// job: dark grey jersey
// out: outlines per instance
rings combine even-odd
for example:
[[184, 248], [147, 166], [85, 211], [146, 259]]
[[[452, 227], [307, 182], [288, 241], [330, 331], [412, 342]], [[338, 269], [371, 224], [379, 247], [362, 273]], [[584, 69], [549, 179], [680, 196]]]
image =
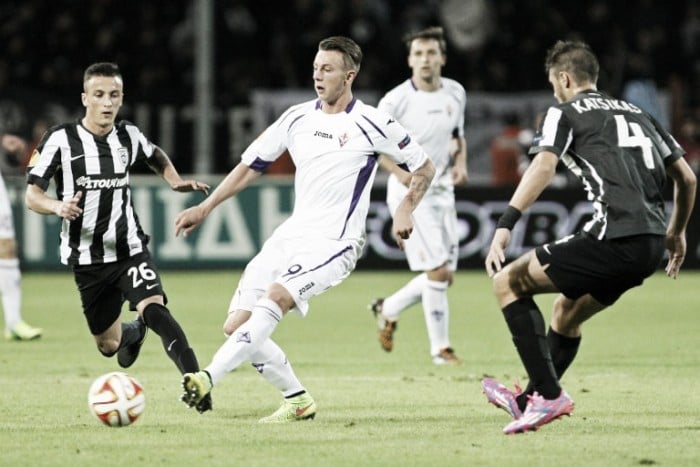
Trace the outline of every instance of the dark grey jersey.
[[145, 251], [149, 238], [143, 231], [133, 208], [128, 171], [137, 160], [152, 157], [155, 147], [134, 124], [121, 120], [106, 136], [95, 136], [78, 122], [56, 126], [47, 131], [33, 155], [28, 168], [27, 182], [47, 190], [51, 179], [55, 180], [58, 200], [70, 200], [78, 191], [83, 193], [79, 204], [84, 214], [74, 221], [63, 220], [60, 238], [60, 257], [63, 264], [82, 265], [109, 263], [124, 259]]
[[670, 134], [666, 131], [649, 115], [636, 106], [597, 91], [588, 90], [579, 94], [571, 101], [549, 107], [529, 154], [549, 151], [558, 155], [562, 161], [581, 181], [593, 206], [593, 219], [582, 228], [599, 239], [623, 237], [642, 234], [653, 234], [664, 235], [666, 231], [666, 219], [663, 192], [666, 176], [665, 167], [682, 157], [684, 152]]

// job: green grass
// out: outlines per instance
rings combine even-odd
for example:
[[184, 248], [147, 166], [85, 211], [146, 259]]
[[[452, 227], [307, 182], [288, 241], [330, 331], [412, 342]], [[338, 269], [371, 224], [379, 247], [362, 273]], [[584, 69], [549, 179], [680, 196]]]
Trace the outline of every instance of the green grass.
[[[215, 411], [201, 415], [179, 403], [180, 377], [152, 332], [131, 372], [146, 386], [147, 410], [133, 426], [118, 429], [101, 426], [87, 411], [86, 392], [95, 376], [118, 369], [116, 359], [106, 359], [97, 352], [82, 315], [71, 273], [53, 274], [28, 273], [23, 277], [24, 318], [45, 328], [45, 336], [37, 342], [0, 342], [0, 466], [74, 465], [305, 466], [611, 465], [700, 465], [699, 306], [700, 274], [685, 271], [677, 282], [658, 274], [587, 324], [578, 358], [562, 382], [577, 403], [575, 414], [527, 435], [505, 436], [500, 431], [509, 418], [486, 402], [480, 391], [479, 380], [486, 373], [508, 382], [526, 379], [484, 272], [461, 272], [450, 291], [452, 342], [464, 364], [458, 367], [435, 367], [430, 361], [422, 312], [416, 306], [403, 314], [391, 355], [383, 352], [376, 341], [374, 323], [365, 307], [372, 298], [387, 294], [412, 276], [403, 272], [357, 272], [339, 286], [312, 301], [310, 314], [303, 319], [294, 314], [286, 317], [273, 335], [292, 361], [298, 375], [316, 400], [320, 410], [315, 421], [279, 426], [257, 425], [257, 419], [276, 410], [281, 396], [247, 364], [226, 377], [213, 391]], [[223, 340], [221, 326], [239, 272], [163, 272], [163, 277], [173, 312], [184, 327], [202, 363], [206, 364]], [[543, 296], [537, 299], [547, 317], [553, 296]]]

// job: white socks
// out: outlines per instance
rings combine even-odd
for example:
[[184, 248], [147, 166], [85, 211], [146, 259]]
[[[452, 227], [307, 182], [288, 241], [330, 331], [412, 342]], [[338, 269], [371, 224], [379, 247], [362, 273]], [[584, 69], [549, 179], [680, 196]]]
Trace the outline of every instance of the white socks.
[[21, 319], [20, 306], [21, 308], [21, 274], [19, 268], [19, 260], [15, 258], [13, 259], [0, 259], [0, 293], [2, 296], [2, 302], [4, 314], [5, 325], [7, 329], [12, 329]]
[[250, 360], [272, 333], [283, 316], [282, 309], [273, 301], [263, 297], [256, 304], [249, 319], [238, 328], [222, 345], [213, 357], [212, 361], [205, 369], [210, 375], [214, 386], [221, 378], [244, 362]]
[[391, 321], [396, 321], [403, 310], [420, 301], [428, 280], [425, 272], [415, 277], [400, 289], [390, 296], [384, 299], [382, 307], [382, 315], [387, 319]]
[[281, 348], [272, 340], [268, 338], [251, 356], [251, 361], [252, 365], [261, 375], [268, 382], [278, 389], [282, 393], [284, 397], [299, 393], [305, 390], [301, 383], [297, 378], [290, 363]]
[[442, 282], [426, 280], [426, 285], [422, 297], [422, 301], [425, 318], [430, 344], [431, 355], [437, 355], [441, 349], [445, 348], [450, 346], [448, 333], [449, 327], [449, 306], [448, 302], [447, 291], [449, 285], [448, 281]]
[[447, 281], [442, 282], [429, 280], [425, 272], [415, 277], [404, 286], [389, 297], [385, 298], [382, 307], [382, 314], [387, 320], [397, 321], [401, 312], [421, 300], [423, 308], [431, 350], [431, 355], [436, 355], [442, 349], [450, 346], [449, 339], [449, 306], [447, 292], [449, 285]]

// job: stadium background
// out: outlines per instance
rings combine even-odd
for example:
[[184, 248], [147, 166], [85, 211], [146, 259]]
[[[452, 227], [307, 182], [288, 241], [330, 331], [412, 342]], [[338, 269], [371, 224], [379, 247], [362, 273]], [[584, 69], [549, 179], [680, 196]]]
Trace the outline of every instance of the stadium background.
[[[134, 121], [170, 154], [181, 173], [193, 173], [215, 184], [238, 160], [238, 155], [263, 127], [291, 103], [312, 98], [311, 64], [319, 38], [337, 34], [350, 35], [362, 45], [365, 57], [355, 88], [358, 96], [370, 103], [408, 76], [402, 34], [437, 23], [445, 27], [448, 39], [448, 62], [443, 73], [462, 82], [468, 93], [467, 135], [469, 142], [471, 186], [458, 190], [462, 237], [461, 267], [479, 267], [495, 219], [511, 193], [512, 182], [495, 186], [491, 143], [515, 126], [518, 145], [525, 146], [538, 114], [554, 101], [542, 68], [544, 52], [558, 38], [580, 38], [590, 43], [602, 61], [599, 88], [631, 100], [652, 112], [676, 134], [696, 169], [700, 162], [700, 0], [681, 0], [668, 2], [584, 0], [578, 2], [498, 0], [408, 0], [182, 1], [8, 1], [0, 4], [0, 132], [22, 136], [28, 143], [24, 153], [1, 153], [0, 168], [11, 188], [24, 269], [56, 268], [56, 220], [29, 214], [22, 204], [23, 174], [29, 152], [47, 126], [82, 114], [79, 98], [84, 67], [95, 61], [117, 61], [124, 72], [126, 98], [121, 117]], [[211, 229], [186, 241], [172, 239], [172, 220], [177, 209], [195, 198], [175, 198], [149, 177], [133, 179], [145, 227], [153, 233], [153, 250], [164, 267], [241, 267], [290, 207], [289, 167], [282, 164], [237, 203], [231, 203]], [[582, 194], [572, 181], [563, 177], [546, 195], [523, 227], [511, 254], [574, 229], [582, 220]], [[388, 219], [383, 200], [383, 178], [379, 175], [369, 222], [370, 243], [360, 268], [404, 267], [403, 261], [387, 237]], [[700, 267], [697, 214], [691, 225], [688, 267]]]

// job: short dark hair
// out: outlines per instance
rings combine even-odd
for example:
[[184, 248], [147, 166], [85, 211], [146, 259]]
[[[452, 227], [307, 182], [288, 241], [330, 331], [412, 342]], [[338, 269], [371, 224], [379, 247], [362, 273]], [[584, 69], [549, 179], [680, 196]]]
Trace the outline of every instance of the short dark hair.
[[578, 83], [588, 81], [595, 84], [597, 82], [599, 71], [599, 63], [595, 55], [589, 45], [580, 41], [563, 41], [559, 40], [547, 52], [545, 63], [545, 71], [548, 75], [551, 69], [570, 72]]
[[331, 36], [320, 41], [318, 46], [319, 50], [327, 51], [332, 50], [340, 52], [343, 54], [343, 60], [346, 70], [349, 69], [359, 72], [363, 56], [360, 46], [350, 38], [342, 36]]
[[108, 62], [100, 62], [98, 63], [94, 63], [86, 68], [83, 79], [84, 83], [88, 81], [91, 77], [96, 76], [117, 77], [122, 78], [121, 72], [118, 65], [114, 63]]
[[430, 27], [417, 31], [409, 33], [404, 36], [404, 42], [409, 52], [410, 52], [412, 41], [418, 39], [433, 39], [437, 41], [439, 45], [442, 54], [445, 55], [447, 50], [446, 42], [444, 35], [443, 28], [439, 26], [433, 26], [435, 27]]

